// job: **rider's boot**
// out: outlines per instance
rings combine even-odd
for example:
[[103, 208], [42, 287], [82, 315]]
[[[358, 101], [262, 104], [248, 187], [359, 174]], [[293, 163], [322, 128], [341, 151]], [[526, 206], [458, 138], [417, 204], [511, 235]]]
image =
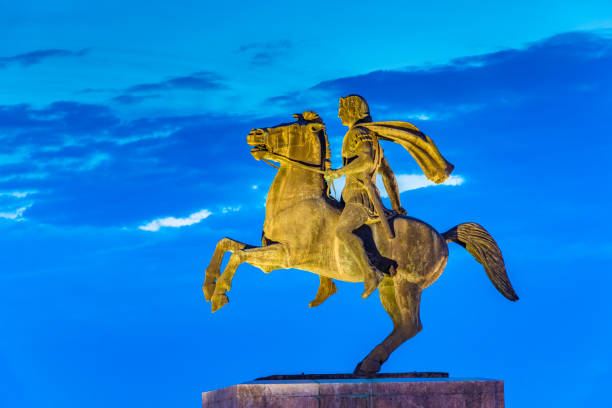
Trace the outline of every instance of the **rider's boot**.
[[384, 276], [382, 272], [379, 269], [372, 265], [371, 266], [366, 273], [364, 277], [364, 291], [361, 296], [364, 300], [371, 295], [378, 286], [382, 280]]

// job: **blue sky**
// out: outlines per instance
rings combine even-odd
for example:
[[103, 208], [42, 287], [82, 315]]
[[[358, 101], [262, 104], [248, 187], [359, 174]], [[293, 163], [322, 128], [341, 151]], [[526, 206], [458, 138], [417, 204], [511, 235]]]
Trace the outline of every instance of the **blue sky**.
[[417, 165], [401, 147], [385, 144], [385, 153], [400, 181], [402, 202], [408, 213], [443, 231], [461, 222], [476, 221], [487, 227], [502, 248], [510, 277], [521, 299], [513, 305], [497, 293], [480, 267], [462, 247], [451, 246], [449, 263], [442, 277], [422, 295], [423, 331], [396, 351], [382, 369], [386, 371], [441, 370], [458, 377], [478, 376], [504, 379], [508, 406], [603, 406], [601, 391], [610, 375], [612, 333], [607, 288], [612, 285], [608, 166], [612, 125], [612, 6], [607, 2], [514, 2], [512, 7], [473, 1], [456, 6], [447, 3], [323, 4], [236, 4], [108, 2], [103, 5], [58, 1], [0, 4], [0, 25], [5, 41], [0, 43], [0, 309], [0, 366], [0, 394], [6, 406], [172, 406], [198, 404], [200, 392], [276, 373], [347, 372], [392, 329], [376, 295], [362, 301], [360, 285], [339, 282], [339, 292], [317, 309], [307, 308], [317, 289], [318, 277], [300, 271], [279, 271], [266, 275], [246, 265], [238, 269], [228, 306], [213, 315], [201, 292], [203, 273], [218, 239], [227, 236], [255, 244], [260, 240], [266, 194], [275, 170], [251, 158], [245, 138], [250, 129], [286, 122], [292, 113], [312, 109], [321, 114], [327, 126], [336, 168], [344, 130], [336, 114], [338, 97], [355, 92], [367, 97], [375, 120], [407, 120], [429, 134], [456, 169], [450, 186], [425, 187]]

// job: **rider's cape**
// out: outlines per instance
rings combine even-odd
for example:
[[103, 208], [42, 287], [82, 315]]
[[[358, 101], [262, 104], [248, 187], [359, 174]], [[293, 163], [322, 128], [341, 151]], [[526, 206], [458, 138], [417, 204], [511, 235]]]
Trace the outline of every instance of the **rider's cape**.
[[412, 156], [419, 165], [428, 179], [437, 184], [444, 182], [449, 176], [455, 167], [445, 159], [440, 153], [432, 140], [415, 126], [407, 122], [395, 121], [383, 121], [381, 122], [373, 122], [359, 123], [358, 126], [363, 127], [375, 132], [380, 140], [385, 140], [395, 142], [403, 146]]

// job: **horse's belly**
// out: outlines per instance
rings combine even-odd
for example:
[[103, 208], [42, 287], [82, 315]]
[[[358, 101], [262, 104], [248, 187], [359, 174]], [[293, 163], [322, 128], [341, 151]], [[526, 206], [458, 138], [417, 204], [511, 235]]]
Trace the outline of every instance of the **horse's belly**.
[[374, 235], [378, 247], [382, 255], [398, 262], [398, 272], [407, 279], [423, 288], [427, 287], [439, 277], [445, 267], [448, 256], [448, 248], [442, 236], [433, 228], [424, 222], [410, 217], [399, 217], [394, 220], [395, 239], [390, 242], [381, 235], [380, 227], [376, 225]]

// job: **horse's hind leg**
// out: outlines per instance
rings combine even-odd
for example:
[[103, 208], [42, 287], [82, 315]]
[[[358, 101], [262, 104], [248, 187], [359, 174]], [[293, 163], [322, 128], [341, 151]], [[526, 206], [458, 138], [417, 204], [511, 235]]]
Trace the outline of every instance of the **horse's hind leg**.
[[309, 303], [309, 307], [315, 307], [320, 305], [329, 297], [337, 292], [337, 288], [332, 279], [321, 275], [319, 275], [320, 283], [315, 299]]
[[419, 310], [421, 289], [415, 284], [405, 281], [399, 276], [394, 280], [387, 278], [383, 281], [379, 287], [380, 298], [383, 306], [393, 320], [394, 328], [390, 335], [381, 343], [374, 348], [357, 366], [354, 372], [355, 375], [364, 377], [371, 376], [378, 372], [384, 362], [388, 359], [390, 354], [408, 339], [416, 335], [422, 329]]
[[226, 237], [220, 240], [217, 244], [210, 262], [205, 273], [205, 279], [203, 287], [204, 294], [207, 301], [210, 301], [215, 289], [215, 281], [220, 275], [220, 267], [224, 254], [228, 251], [232, 252], [250, 247], [252, 247], [248, 245]]
[[239, 265], [245, 262], [261, 269], [265, 272], [269, 272], [275, 269], [288, 268], [287, 252], [283, 244], [276, 243], [265, 247], [254, 247], [249, 249], [237, 250], [232, 254], [224, 271], [217, 280], [212, 297], [212, 313], [226, 305], [229, 301], [226, 292], [230, 290], [233, 277]]

